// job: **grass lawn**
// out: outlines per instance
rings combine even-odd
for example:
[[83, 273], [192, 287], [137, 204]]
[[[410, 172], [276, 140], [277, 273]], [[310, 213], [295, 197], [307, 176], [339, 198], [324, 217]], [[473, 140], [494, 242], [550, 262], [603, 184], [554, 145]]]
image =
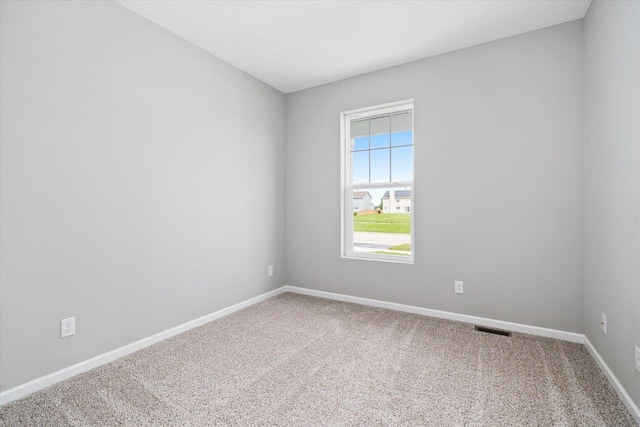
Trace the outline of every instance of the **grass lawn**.
[[408, 254], [399, 253], [387, 251], [377, 251], [372, 253], [379, 254], [385, 254], [401, 256], [408, 256]]
[[407, 251], [411, 251], [411, 246], [408, 242], [407, 244], [404, 244], [396, 246], [395, 246], [388, 248], [392, 250]]
[[354, 231], [394, 233], [409, 234], [411, 233], [410, 214], [371, 214], [373, 215], [354, 216]]

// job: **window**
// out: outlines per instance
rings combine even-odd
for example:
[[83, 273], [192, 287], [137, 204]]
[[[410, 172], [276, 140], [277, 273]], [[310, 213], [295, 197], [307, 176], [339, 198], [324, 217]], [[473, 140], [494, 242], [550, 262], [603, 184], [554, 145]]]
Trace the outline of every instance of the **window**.
[[[413, 100], [349, 111], [341, 113], [342, 206], [342, 257], [351, 258], [412, 263], [414, 259], [413, 243], [414, 239], [413, 176], [414, 155]], [[353, 201], [363, 199], [367, 202], [357, 204]], [[355, 206], [352, 211], [348, 206]]]

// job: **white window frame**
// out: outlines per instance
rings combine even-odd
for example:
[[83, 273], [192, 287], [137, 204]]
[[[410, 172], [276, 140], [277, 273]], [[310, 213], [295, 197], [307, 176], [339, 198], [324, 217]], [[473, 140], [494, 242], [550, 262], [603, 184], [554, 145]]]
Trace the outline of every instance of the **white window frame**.
[[[341, 151], [341, 258], [380, 261], [409, 264], [413, 264], [415, 259], [415, 220], [414, 216], [415, 208], [414, 199], [415, 163], [415, 142], [414, 101], [412, 99], [347, 111], [340, 113]], [[355, 185], [352, 181], [351, 148], [350, 144], [351, 138], [351, 131], [350, 120], [403, 111], [411, 109], [412, 119], [412, 145], [413, 149], [412, 164], [414, 180], [410, 181], [395, 181], [380, 183], [361, 183]], [[410, 212], [411, 230], [411, 254], [406, 256], [357, 252], [353, 250], [353, 209], [346, 209], [346, 207], [353, 206], [353, 190], [382, 189], [394, 187], [403, 187], [409, 189], [411, 196], [410, 200], [412, 208]]]

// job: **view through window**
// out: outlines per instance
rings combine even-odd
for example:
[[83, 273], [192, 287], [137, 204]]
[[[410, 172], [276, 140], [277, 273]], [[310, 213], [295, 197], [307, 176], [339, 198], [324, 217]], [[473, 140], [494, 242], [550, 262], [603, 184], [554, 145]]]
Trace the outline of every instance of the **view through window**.
[[348, 257], [403, 262], [413, 262], [413, 161], [414, 157], [413, 102], [407, 101], [341, 113], [342, 123], [343, 199], [343, 256]]

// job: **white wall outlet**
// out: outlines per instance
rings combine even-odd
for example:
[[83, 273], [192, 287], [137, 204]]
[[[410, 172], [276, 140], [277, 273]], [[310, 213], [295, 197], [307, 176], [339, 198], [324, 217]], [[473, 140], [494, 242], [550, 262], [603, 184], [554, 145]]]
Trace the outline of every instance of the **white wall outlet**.
[[62, 319], [61, 322], [61, 338], [67, 337], [75, 334], [75, 321], [76, 321], [75, 317], [70, 317], [72, 318]]
[[268, 276], [273, 276], [273, 266], [268, 266]]
[[455, 293], [463, 293], [463, 281], [455, 281], [454, 287]]
[[635, 349], [635, 368], [639, 373], [640, 371], [640, 347], [636, 346]]
[[607, 334], [607, 317], [603, 312], [601, 315], [601, 328], [603, 333], [606, 334]]

